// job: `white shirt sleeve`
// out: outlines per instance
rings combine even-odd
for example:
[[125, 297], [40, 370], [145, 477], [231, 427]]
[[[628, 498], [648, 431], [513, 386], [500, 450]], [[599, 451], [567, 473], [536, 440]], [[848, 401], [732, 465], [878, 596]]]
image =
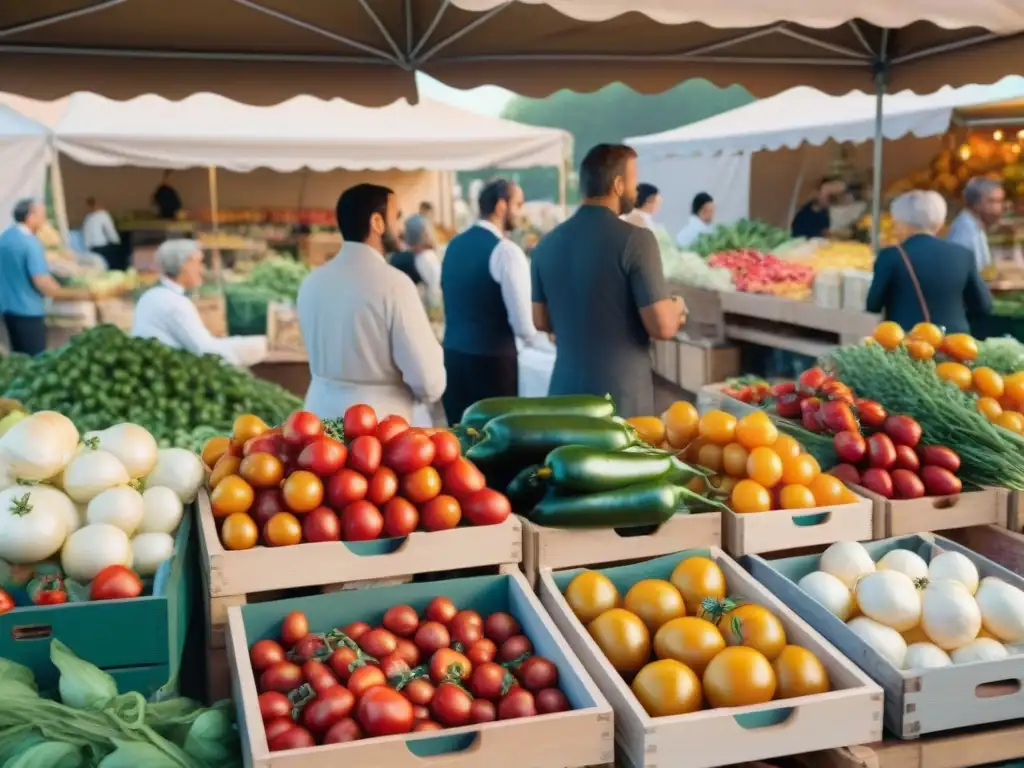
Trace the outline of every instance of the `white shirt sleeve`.
[[531, 290], [531, 281], [529, 261], [521, 248], [513, 241], [503, 238], [492, 252], [489, 263], [489, 270], [492, 278], [499, 284], [511, 329], [516, 337], [529, 345], [539, 336], [532, 319]]
[[188, 297], [182, 297], [182, 301], [176, 303], [171, 322], [167, 324], [167, 330], [174, 338], [180, 347], [196, 355], [217, 354], [231, 364], [239, 365], [239, 360], [231, 344], [226, 340], [222, 340], [210, 333], [203, 322], [198, 309]]
[[438, 307], [442, 305], [441, 282], [441, 263], [435, 251], [431, 249], [415, 254], [415, 265], [424, 283], [427, 304], [431, 307]]
[[100, 220], [100, 228], [107, 240], [107, 244], [119, 244], [120, 240], [112, 216], [105, 210], [99, 212]]
[[446, 388], [446, 374], [442, 349], [433, 330], [414, 284], [406, 275], [396, 272], [391, 293], [393, 304], [390, 337], [394, 362], [401, 372], [405, 383], [420, 402], [431, 403], [439, 401]]

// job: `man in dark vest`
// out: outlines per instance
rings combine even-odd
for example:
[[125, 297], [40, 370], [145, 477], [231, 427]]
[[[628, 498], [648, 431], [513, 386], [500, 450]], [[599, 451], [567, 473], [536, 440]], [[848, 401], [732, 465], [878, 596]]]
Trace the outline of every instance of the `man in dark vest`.
[[448, 381], [443, 403], [449, 423], [457, 424], [467, 406], [483, 398], [499, 396], [515, 396], [518, 392], [518, 362], [516, 337], [529, 344], [538, 336], [532, 320], [529, 263], [522, 249], [505, 236], [519, 225], [524, 197], [520, 186], [504, 179], [497, 179], [485, 186], [478, 197], [480, 220], [448, 243], [442, 266], [441, 282], [445, 311], [444, 355]]

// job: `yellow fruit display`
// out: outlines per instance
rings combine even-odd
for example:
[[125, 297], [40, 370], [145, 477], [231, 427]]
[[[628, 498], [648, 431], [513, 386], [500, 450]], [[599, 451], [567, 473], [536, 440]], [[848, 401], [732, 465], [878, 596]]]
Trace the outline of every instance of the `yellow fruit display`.
[[662, 659], [648, 664], [641, 669], [632, 682], [631, 689], [650, 717], [660, 717], [684, 714], [701, 710], [702, 698], [702, 686], [700, 680], [693, 670], [684, 664], [672, 659]]
[[634, 614], [622, 608], [613, 608], [601, 614], [587, 626], [588, 632], [616, 670], [622, 674], [629, 676], [639, 671], [648, 661], [651, 649], [650, 633], [642, 620]]
[[670, 581], [682, 595], [687, 612], [695, 616], [701, 609], [702, 601], [707, 598], [717, 601], [725, 599], [726, 593], [726, 579], [720, 567], [711, 559], [700, 556], [693, 556], [678, 562], [670, 577]]
[[712, 707], [737, 707], [768, 702], [774, 697], [777, 683], [774, 670], [768, 659], [757, 650], [744, 646], [733, 646], [725, 649], [713, 658], [703, 675], [703, 686], [705, 698]]
[[656, 579], [647, 579], [636, 582], [627, 592], [623, 602], [623, 608], [639, 616], [651, 633], [655, 633], [668, 621], [685, 615], [686, 611], [683, 597], [677, 588], [667, 581]]
[[786, 645], [772, 664], [776, 680], [776, 699], [789, 698], [827, 692], [831, 687], [827, 671], [819, 659], [807, 649], [800, 646]]
[[674, 659], [687, 665], [698, 675], [702, 675], [707, 666], [714, 657], [726, 647], [726, 643], [717, 627], [705, 619], [694, 616], [686, 616], [674, 619], [664, 624], [656, 633], [653, 642], [654, 654], [660, 659]]
[[565, 599], [579, 620], [584, 624], [588, 624], [607, 610], [617, 607], [622, 603], [618, 590], [608, 577], [598, 571], [590, 570], [585, 570], [572, 579], [565, 591]]

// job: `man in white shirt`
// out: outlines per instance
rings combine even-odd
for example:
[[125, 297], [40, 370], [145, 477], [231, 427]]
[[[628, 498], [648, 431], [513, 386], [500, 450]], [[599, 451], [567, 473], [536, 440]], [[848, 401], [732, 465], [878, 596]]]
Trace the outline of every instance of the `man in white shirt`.
[[947, 241], [959, 244], [967, 248], [974, 254], [979, 273], [993, 262], [988, 242], [987, 230], [998, 222], [1004, 213], [1005, 203], [1005, 191], [999, 182], [985, 177], [976, 177], [967, 182], [964, 190], [965, 208], [952, 222], [946, 237]]
[[422, 287], [424, 294], [424, 301], [429, 311], [442, 306], [441, 286], [441, 263], [435, 250], [436, 240], [435, 230], [427, 217], [422, 214], [417, 214], [406, 221], [404, 238], [406, 249], [392, 254], [389, 261], [392, 266], [409, 276], [418, 287]]
[[314, 270], [301, 284], [297, 299], [298, 316], [312, 376], [304, 407], [322, 418], [338, 418], [353, 404], [364, 403], [373, 407], [380, 417], [393, 414], [412, 421], [415, 402], [436, 403], [444, 392], [446, 379], [442, 353], [412, 279], [387, 263], [385, 254], [395, 251], [398, 204], [392, 189], [372, 184], [360, 184], [346, 190], [338, 199], [336, 214], [344, 245], [336, 257]]
[[657, 187], [648, 183], [640, 183], [637, 188], [636, 207], [629, 213], [622, 217], [625, 221], [654, 231], [656, 227], [653, 217], [661, 207], [661, 195]]
[[692, 246], [695, 241], [702, 235], [712, 231], [715, 207], [712, 197], [707, 192], [700, 192], [694, 198], [691, 205], [691, 215], [688, 221], [676, 236], [676, 241], [679, 248], [685, 250]]
[[121, 242], [113, 220], [109, 212], [99, 205], [95, 197], [89, 197], [86, 201], [88, 212], [83, 220], [82, 235], [86, 249], [103, 257], [110, 269], [122, 269], [126, 266], [123, 262]]
[[448, 385], [443, 402], [449, 423], [457, 423], [468, 406], [483, 398], [501, 396], [516, 396], [518, 392], [518, 360], [516, 339], [532, 345], [539, 336], [532, 319], [530, 269], [526, 254], [506, 235], [519, 226], [524, 198], [521, 187], [505, 179], [495, 179], [481, 190], [478, 201], [481, 218], [448, 244], [442, 266], [441, 283], [445, 309], [444, 359], [448, 377]]
[[192, 240], [175, 239], [166, 241], [156, 251], [156, 262], [161, 275], [158, 283], [141, 296], [135, 308], [131, 335], [135, 337], [153, 338], [172, 348], [184, 349], [196, 355], [215, 354], [236, 365], [240, 362], [231, 339], [216, 337], [207, 329], [196, 305], [186, 293], [199, 288], [203, 282], [203, 255], [199, 244]]

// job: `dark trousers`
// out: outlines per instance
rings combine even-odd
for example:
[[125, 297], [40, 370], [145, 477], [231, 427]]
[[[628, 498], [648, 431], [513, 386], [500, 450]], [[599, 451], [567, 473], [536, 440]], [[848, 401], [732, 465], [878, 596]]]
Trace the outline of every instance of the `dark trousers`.
[[129, 265], [128, 252], [122, 244], [107, 244], [107, 245], [91, 248], [91, 251], [103, 257], [106, 262], [109, 269], [123, 271], [127, 269]]
[[442, 401], [449, 424], [457, 424], [466, 408], [479, 400], [490, 397], [513, 396], [518, 395], [518, 360], [515, 354], [500, 356], [476, 355], [445, 349], [444, 359], [447, 376], [447, 385]]
[[3, 317], [10, 344], [11, 351], [36, 356], [45, 351], [46, 347], [46, 330], [44, 316], [26, 316], [9, 313], [4, 313]]

